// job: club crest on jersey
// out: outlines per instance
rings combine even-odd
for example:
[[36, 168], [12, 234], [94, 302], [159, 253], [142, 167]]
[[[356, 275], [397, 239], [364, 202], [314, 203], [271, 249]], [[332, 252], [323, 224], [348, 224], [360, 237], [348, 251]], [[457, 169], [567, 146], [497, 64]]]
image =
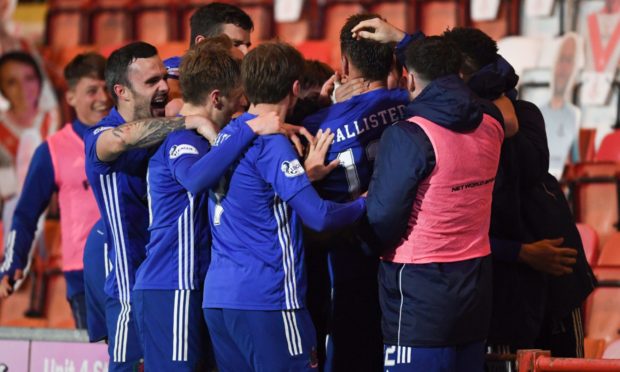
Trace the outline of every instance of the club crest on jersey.
[[93, 131], [93, 135], [95, 135], [95, 136], [104, 131], [115, 128], [111, 126], [103, 126], [98, 128]]
[[304, 174], [305, 171], [299, 161], [299, 160], [295, 159], [294, 160], [288, 161], [284, 161], [281, 166], [281, 170], [284, 174], [287, 177], [292, 178]]
[[197, 155], [199, 154], [197, 149], [193, 146], [188, 144], [183, 144], [179, 145], [175, 145], [170, 148], [169, 157], [170, 159], [174, 159], [179, 157], [183, 155], [190, 154]]

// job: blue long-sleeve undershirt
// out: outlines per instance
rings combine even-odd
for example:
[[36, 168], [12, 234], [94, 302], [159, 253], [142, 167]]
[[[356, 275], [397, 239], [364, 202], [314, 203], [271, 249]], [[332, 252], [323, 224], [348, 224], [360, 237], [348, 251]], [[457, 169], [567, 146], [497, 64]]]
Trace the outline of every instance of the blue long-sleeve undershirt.
[[305, 226], [311, 229], [319, 232], [327, 230], [333, 230], [345, 227], [351, 225], [360, 219], [363, 215], [365, 211], [365, 198], [359, 198], [351, 202], [345, 203], [337, 203], [325, 200], [321, 198], [313, 187], [309, 186], [303, 189], [287, 202], [300, 217]]
[[241, 125], [239, 133], [230, 137], [216, 146], [211, 147], [210, 151], [202, 157], [198, 159], [192, 157], [188, 157], [180, 161], [175, 168], [175, 178], [183, 187], [194, 195], [205, 192], [216, 186], [222, 177], [253, 141], [257, 137], [248, 125]]
[[52, 196], [56, 189], [54, 171], [48, 144], [44, 142], [36, 149], [30, 164], [20, 197], [14, 213], [10, 233], [5, 239], [5, 259], [1, 271], [8, 273], [12, 277], [16, 269], [24, 269], [27, 264], [39, 218], [48, 206]]
[[[5, 258], [0, 270], [12, 277], [16, 269], [24, 269], [28, 263], [33, 240], [37, 229], [38, 220], [49, 204], [53, 194], [57, 189], [55, 182], [55, 174], [48, 143], [44, 141], [35, 151], [31, 160], [25, 180], [13, 217], [10, 234], [5, 239]], [[82, 138], [87, 127], [77, 120], [72, 123], [73, 130]]]

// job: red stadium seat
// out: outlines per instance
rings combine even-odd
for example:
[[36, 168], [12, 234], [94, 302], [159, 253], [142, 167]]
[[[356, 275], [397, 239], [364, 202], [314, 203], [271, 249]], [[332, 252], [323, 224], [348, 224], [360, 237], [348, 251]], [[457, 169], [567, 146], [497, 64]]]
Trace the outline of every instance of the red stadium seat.
[[576, 224], [582, 240], [584, 250], [588, 263], [592, 266], [596, 264], [598, 257], [599, 252], [598, 241], [598, 236], [595, 230], [591, 226], [581, 223]]
[[620, 232], [615, 232], [610, 235], [608, 239], [602, 248], [600, 255], [598, 259], [598, 265], [609, 266], [620, 266]]
[[53, 47], [66, 47], [75, 46], [84, 43], [86, 40], [85, 36], [88, 29], [88, 18], [85, 14], [84, 10], [80, 8], [60, 8], [50, 10], [47, 15], [46, 22], [46, 45]]
[[[327, 4], [324, 19], [324, 38], [331, 46], [339, 46], [339, 38], [340, 32], [347, 19], [352, 15], [365, 12], [365, 10], [363, 6], [356, 2], [334, 2], [336, 1]], [[330, 60], [333, 64], [340, 60], [340, 47], [334, 47], [330, 49]]]
[[99, 46], [98, 48], [98, 52], [105, 57], [108, 58], [113, 51], [125, 45], [126, 45], [127, 42], [120, 42], [120, 43], [104, 45]]
[[507, 1], [502, 1], [500, 7], [497, 19], [489, 21], [479, 21], [477, 22], [471, 21], [471, 26], [482, 30], [495, 40], [498, 40], [509, 35], [513, 35], [518, 33], [520, 10], [520, 1], [516, 0], [511, 0]]
[[338, 59], [332, 60], [333, 55], [332, 50], [334, 48], [332, 44], [325, 40], [308, 40], [296, 46], [296, 47], [302, 54], [306, 59], [311, 59], [318, 60], [327, 64], [333, 67], [339, 67]]
[[620, 162], [620, 130], [615, 130], [615, 131], [605, 136], [596, 154], [595, 159], [597, 161], [607, 161]]
[[132, 32], [132, 20], [131, 13], [124, 8], [119, 7], [117, 8], [100, 8], [93, 10], [91, 26], [92, 43], [99, 46], [113, 45], [127, 42], [133, 38]]
[[410, 32], [414, 31], [415, 8], [412, 2], [402, 1], [398, 2], [392, 1], [375, 1], [370, 9], [370, 12], [378, 14], [384, 18], [389, 22], [400, 29]]
[[270, 40], [273, 36], [273, 7], [267, 2], [258, 2], [254, 1], [245, 6], [242, 1], [238, 4], [251, 18], [254, 24], [254, 30], [251, 35], [251, 41], [254, 46], [261, 41]]
[[[602, 339], [607, 343], [619, 338], [620, 324], [620, 287], [600, 287], [595, 289], [586, 302], [585, 322], [586, 328], [586, 334], [589, 338]], [[605, 281], [617, 282], [620, 278], [620, 268], [602, 268], [600, 267], [595, 269], [595, 274], [600, 283], [604, 284]]]
[[589, 162], [594, 161], [595, 157], [595, 142], [596, 130], [589, 128], [580, 128], [579, 133], [579, 157], [582, 162]]
[[135, 39], [144, 41], [155, 45], [165, 43], [176, 39], [177, 29], [177, 15], [176, 8], [172, 6], [146, 6], [142, 7], [136, 7], [134, 15]]
[[618, 172], [620, 168], [620, 164], [609, 162], [599, 162], [597, 163], [582, 163], [574, 165], [568, 172], [568, 181], [572, 188], [573, 206], [573, 211], [577, 222], [585, 223], [596, 229], [600, 242], [600, 247], [604, 245], [610, 234], [617, 230], [618, 216]]
[[159, 56], [164, 60], [171, 57], [180, 56], [184, 55], [188, 48], [188, 44], [183, 41], [178, 42], [170, 42], [162, 44], [156, 45], [157, 47]]
[[50, 8], [50, 9], [67, 8], [83, 7], [91, 5], [92, 1], [93, 0], [49, 0], [47, 2]]
[[438, 35], [442, 33], [448, 28], [458, 26], [463, 24], [463, 12], [466, 11], [460, 5], [458, 0], [453, 1], [420, 1], [416, 2], [417, 6], [416, 13], [417, 22], [416, 27], [418, 28], [427, 35]]

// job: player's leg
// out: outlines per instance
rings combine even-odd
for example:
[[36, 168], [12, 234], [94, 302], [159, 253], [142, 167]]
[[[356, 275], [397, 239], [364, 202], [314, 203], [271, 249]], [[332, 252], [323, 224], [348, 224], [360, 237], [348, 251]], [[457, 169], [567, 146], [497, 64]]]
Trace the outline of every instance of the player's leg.
[[207, 370], [214, 365], [208, 365], [210, 353], [206, 352], [210, 347], [208, 340], [208, 333], [203, 318], [201, 306], [202, 300], [202, 291], [178, 290], [134, 290], [135, 316], [138, 324], [144, 352], [144, 366], [146, 371], [168, 370], [173, 371], [186, 371]]
[[104, 290], [106, 271], [108, 267], [105, 237], [103, 233], [104, 225], [100, 220], [92, 229], [85, 244], [83, 261], [84, 263], [84, 279], [87, 325], [90, 342], [96, 342], [107, 338], [106, 320], [105, 313], [105, 302], [106, 296]]
[[85, 293], [81, 292], [72, 296], [68, 301], [71, 307], [72, 313], [75, 323], [77, 329], [87, 329], [87, 313]]
[[364, 256], [361, 250], [335, 249], [330, 253], [330, 263], [332, 270], [332, 312], [330, 322], [328, 359], [325, 372], [353, 370], [361, 372], [368, 371], [375, 371], [381, 368], [383, 356], [383, 342], [381, 330], [381, 313], [379, 304], [377, 275], [378, 269], [378, 259]]
[[471, 372], [481, 372], [485, 370], [485, 352], [486, 346], [485, 341], [477, 341], [455, 347], [455, 363], [456, 371]]
[[305, 241], [305, 259], [308, 285], [306, 299], [306, 306], [311, 316], [315, 328], [317, 339], [317, 352], [320, 365], [324, 365], [326, 358], [326, 340], [328, 332], [328, 327], [331, 310], [331, 289], [330, 276], [328, 270], [328, 260], [326, 248], [316, 245], [311, 245]]
[[582, 358], [584, 355], [584, 337], [582, 312], [580, 308], [576, 308], [563, 318], [554, 317], [550, 315], [546, 317], [536, 346], [551, 351], [551, 355], [555, 357], [561, 357]]
[[135, 371], [142, 360], [142, 350], [141, 345], [136, 328], [132, 306], [129, 302], [116, 299], [108, 296], [106, 299], [106, 321], [108, 336], [108, 353], [110, 358], [109, 369], [110, 372], [125, 371]]
[[224, 318], [228, 331], [243, 354], [245, 359], [253, 371], [260, 372], [283, 371], [318, 371], [318, 359], [316, 347], [316, 335], [309, 313], [306, 309], [277, 311], [253, 311], [224, 309]]
[[228, 327], [224, 318], [224, 309], [203, 309], [204, 318], [207, 324], [218, 370], [221, 372], [252, 372], [251, 368], [246, 362], [243, 354], [228, 331]]

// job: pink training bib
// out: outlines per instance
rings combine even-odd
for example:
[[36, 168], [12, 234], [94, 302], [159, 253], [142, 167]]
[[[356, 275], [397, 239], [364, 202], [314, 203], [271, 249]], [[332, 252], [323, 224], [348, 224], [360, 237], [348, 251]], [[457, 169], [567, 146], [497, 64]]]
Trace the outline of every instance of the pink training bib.
[[460, 261], [490, 255], [489, 231], [493, 185], [497, 171], [504, 133], [500, 123], [488, 115], [484, 115], [482, 122], [478, 128], [470, 132], [462, 133], [453, 132], [421, 117], [412, 117], [409, 121], [420, 126], [429, 138], [435, 152], [436, 164], [432, 173], [419, 184], [408, 225], [408, 235], [396, 249], [383, 257], [386, 261], [417, 264]]
[[99, 211], [85, 173], [85, 152], [83, 140], [76, 134], [71, 125], [67, 124], [63, 129], [47, 139], [54, 169], [55, 181], [58, 188], [60, 214], [62, 259], [63, 271], [83, 270], [83, 253], [86, 240], [91, 229], [99, 218]]

